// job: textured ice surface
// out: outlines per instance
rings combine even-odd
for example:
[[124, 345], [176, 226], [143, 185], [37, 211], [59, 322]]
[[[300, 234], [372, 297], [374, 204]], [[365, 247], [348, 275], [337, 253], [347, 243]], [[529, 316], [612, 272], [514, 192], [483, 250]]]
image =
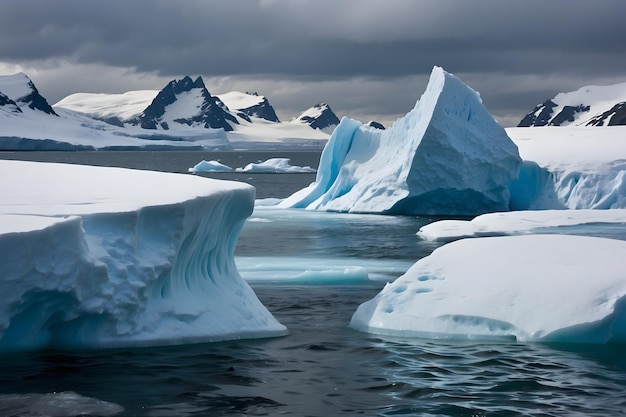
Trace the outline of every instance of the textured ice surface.
[[0, 263], [2, 270], [0, 281], [0, 349], [8, 350], [56, 347], [98, 347], [167, 344], [282, 335], [286, 330], [270, 314], [239, 275], [234, 262], [234, 249], [238, 234], [245, 220], [252, 212], [255, 192], [251, 186], [241, 183], [219, 181], [187, 175], [109, 168], [11, 161], [0, 161], [0, 224], [4, 225], [0, 239]]
[[357, 121], [344, 118], [334, 131], [322, 154], [315, 183], [285, 199], [279, 206], [334, 211], [403, 214], [447, 214], [468, 215], [509, 209], [509, 183], [518, 177], [521, 161], [516, 146], [484, 107], [478, 94], [455, 77], [435, 66], [426, 90], [412, 111], [384, 131], [366, 126]]
[[447, 244], [416, 263], [402, 276], [384, 288], [375, 298], [362, 304], [353, 316], [350, 327], [372, 333], [415, 337], [466, 339], [495, 339], [528, 341], [597, 343], [626, 342], [626, 274], [623, 267], [623, 260], [626, 255], [626, 241], [589, 237], [554, 235], [527, 235], [522, 236], [493, 237], [462, 240]]

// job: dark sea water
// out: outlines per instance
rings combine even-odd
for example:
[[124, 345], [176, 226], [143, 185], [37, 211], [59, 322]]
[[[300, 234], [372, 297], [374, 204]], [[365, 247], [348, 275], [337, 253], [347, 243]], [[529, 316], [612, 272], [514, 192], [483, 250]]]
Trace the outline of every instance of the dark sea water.
[[[0, 416], [65, 416], [88, 415], [151, 416], [533, 416], [626, 416], [626, 345], [563, 345], [438, 341], [381, 337], [354, 331], [347, 326], [358, 305], [374, 296], [384, 285], [383, 280], [329, 281], [323, 285], [254, 278], [260, 271], [242, 268], [259, 298], [290, 332], [286, 337], [167, 347], [93, 351], [49, 351], [0, 356]], [[383, 279], [393, 279], [416, 260], [431, 253], [437, 246], [421, 241], [414, 235], [420, 226], [433, 220], [428, 218], [310, 214], [286, 211], [284, 216], [257, 210], [242, 231], [236, 253], [239, 260], [250, 258], [265, 259], [276, 268], [276, 277], [285, 272], [284, 264], [289, 260], [289, 271], [337, 261], [376, 268]], [[316, 166], [319, 153], [160, 152], [0, 153], [0, 158], [43, 160], [183, 172], [203, 159], [215, 159], [235, 168], [272, 157], [291, 157], [292, 165]], [[312, 182], [315, 174], [228, 174], [208, 174], [209, 176], [250, 182], [257, 187], [258, 197], [282, 197]]]

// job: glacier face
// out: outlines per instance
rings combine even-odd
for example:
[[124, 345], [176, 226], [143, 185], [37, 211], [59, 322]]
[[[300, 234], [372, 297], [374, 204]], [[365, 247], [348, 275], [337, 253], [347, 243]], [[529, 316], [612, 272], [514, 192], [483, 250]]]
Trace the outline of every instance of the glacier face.
[[234, 263], [234, 249], [240, 228], [253, 209], [255, 191], [251, 186], [190, 176], [121, 169], [7, 161], [0, 161], [2, 200], [0, 205], [3, 227], [0, 231], [0, 262], [3, 272], [0, 282], [3, 297], [0, 303], [0, 350], [24, 350], [61, 347], [106, 347], [188, 343], [240, 338], [276, 336], [287, 333], [285, 327], [275, 320], [240, 276]]
[[507, 132], [517, 146], [524, 161], [519, 178], [510, 184], [511, 198], [511, 209], [516, 210], [539, 209], [621, 209], [626, 208], [626, 137], [624, 128], [620, 126], [602, 127], [565, 127], [542, 129], [530, 128], [508, 128]]
[[484, 107], [478, 94], [457, 78], [435, 66], [425, 92], [414, 108], [405, 117], [398, 120], [388, 129], [383, 131], [363, 125], [359, 122], [344, 118], [333, 133], [321, 156], [316, 182], [282, 201], [279, 206], [334, 211], [397, 214], [427, 214], [470, 215], [510, 209], [508, 184], [517, 177], [522, 164], [516, 146]]

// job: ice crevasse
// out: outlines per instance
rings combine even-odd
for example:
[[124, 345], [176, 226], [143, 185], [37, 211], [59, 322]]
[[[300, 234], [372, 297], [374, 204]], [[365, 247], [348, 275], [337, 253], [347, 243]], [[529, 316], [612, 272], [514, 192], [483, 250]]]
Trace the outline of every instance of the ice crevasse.
[[250, 185], [184, 175], [122, 169], [0, 160], [0, 191], [4, 197], [0, 205], [0, 289], [0, 351], [77, 347], [82, 348], [157, 345], [283, 335], [287, 331], [267, 310], [239, 274], [234, 263], [234, 249], [238, 234], [246, 218], [252, 213], [255, 193]]
[[331, 211], [398, 214], [472, 215], [509, 209], [510, 196], [508, 185], [518, 177], [522, 162], [516, 146], [483, 105], [479, 94], [454, 76], [435, 66], [425, 92], [412, 110], [388, 129], [383, 131], [366, 126], [355, 120], [344, 118], [333, 133], [322, 154], [315, 182], [279, 203], [279, 207], [300, 208]]

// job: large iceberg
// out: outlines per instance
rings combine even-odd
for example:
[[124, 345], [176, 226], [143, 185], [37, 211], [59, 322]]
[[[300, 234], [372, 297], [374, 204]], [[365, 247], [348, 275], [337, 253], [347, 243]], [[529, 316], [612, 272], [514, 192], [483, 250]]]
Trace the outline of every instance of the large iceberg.
[[361, 331], [393, 336], [457, 339], [472, 339], [595, 343], [626, 342], [626, 277], [623, 267], [623, 260], [626, 256], [626, 241], [592, 237], [553, 235], [524, 235], [460, 240], [443, 246], [416, 263], [402, 276], [384, 288], [375, 298], [360, 305], [352, 318], [350, 326]]
[[283, 335], [287, 329], [276, 321], [240, 276], [234, 262], [234, 249], [239, 232], [246, 218], [252, 213], [255, 193], [253, 187], [243, 183], [212, 180], [195, 176], [123, 169], [14, 161], [0, 161], [0, 264], [3, 270], [0, 279], [0, 350], [13, 350], [70, 347], [102, 347], [171, 344]]
[[366, 126], [357, 121], [344, 118], [334, 131], [321, 156], [316, 182], [283, 200], [278, 206], [331, 211], [396, 214], [430, 214], [471, 215], [509, 209], [509, 183], [518, 177], [521, 161], [516, 145], [510, 140], [505, 131], [486, 110], [478, 94], [457, 78], [438, 67], [434, 67], [425, 92], [412, 111], [384, 131]]

